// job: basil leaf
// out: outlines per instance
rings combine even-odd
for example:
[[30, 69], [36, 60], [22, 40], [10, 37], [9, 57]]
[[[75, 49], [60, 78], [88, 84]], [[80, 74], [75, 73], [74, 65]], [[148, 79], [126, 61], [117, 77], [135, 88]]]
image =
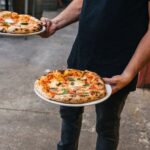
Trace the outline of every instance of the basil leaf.
[[68, 91], [66, 89], [62, 89], [62, 93], [58, 94], [59, 95], [68, 94]]
[[56, 88], [49, 88], [52, 90], [56, 91], [58, 89]]
[[73, 78], [68, 78], [69, 81], [75, 81], [75, 79]]
[[24, 22], [22, 23], [20, 24], [22, 25], [27, 25], [29, 24]]
[[90, 94], [88, 92], [84, 92], [84, 94], [83, 92], [81, 96], [88, 96]]
[[84, 92], [83, 94], [90, 94], [88, 92]]
[[4, 27], [5, 26], [9, 26], [9, 23], [5, 22], [3, 22]]
[[74, 85], [74, 82], [71, 82], [71, 85]]
[[86, 86], [84, 87], [89, 86], [90, 86], [90, 84], [85, 84], [82, 86]]
[[63, 91], [63, 94], [67, 94], [69, 92], [65, 89], [61, 90]]
[[60, 86], [62, 83], [59, 82], [57, 85], [58, 86]]

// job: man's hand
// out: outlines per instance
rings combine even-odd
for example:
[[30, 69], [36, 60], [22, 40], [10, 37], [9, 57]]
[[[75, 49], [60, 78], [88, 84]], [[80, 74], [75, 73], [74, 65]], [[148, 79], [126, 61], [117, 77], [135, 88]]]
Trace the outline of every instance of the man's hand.
[[41, 37], [46, 38], [50, 37], [52, 35], [58, 30], [63, 28], [79, 20], [79, 18], [81, 11], [83, 3], [83, 0], [74, 0], [68, 5], [69, 6], [65, 8], [67, 9], [65, 9], [57, 16], [53, 19], [51, 20], [47, 18], [42, 18], [41, 20], [43, 24], [46, 28], [46, 31], [44, 33], [40, 34]]
[[43, 26], [47, 27], [46, 28], [45, 32], [44, 32], [39, 35], [43, 38], [47, 38], [54, 34], [55, 33], [57, 29], [56, 24], [54, 21], [47, 18], [42, 17], [41, 19]]
[[122, 73], [124, 74], [114, 76], [111, 78], [104, 78], [104, 81], [112, 86], [112, 94], [116, 93], [117, 92], [126, 86], [132, 81], [133, 77], [130, 75], [126, 73]]

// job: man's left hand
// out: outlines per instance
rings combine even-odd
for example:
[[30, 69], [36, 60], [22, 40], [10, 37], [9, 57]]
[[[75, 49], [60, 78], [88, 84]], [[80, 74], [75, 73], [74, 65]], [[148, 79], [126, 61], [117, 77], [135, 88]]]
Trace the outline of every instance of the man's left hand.
[[111, 78], [103, 78], [105, 82], [111, 85], [112, 89], [112, 94], [116, 93], [117, 92], [126, 86], [132, 81], [133, 77], [131, 75], [124, 73], [123, 74], [114, 76]]

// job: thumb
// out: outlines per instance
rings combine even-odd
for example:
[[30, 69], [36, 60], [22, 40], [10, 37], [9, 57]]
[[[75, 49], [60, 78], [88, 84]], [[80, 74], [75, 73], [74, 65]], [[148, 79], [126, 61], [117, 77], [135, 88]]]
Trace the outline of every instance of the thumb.
[[113, 78], [103, 78], [105, 82], [111, 85], [116, 84], [116, 80]]
[[52, 23], [50, 19], [43, 17], [41, 19], [43, 25], [48, 27], [51, 26]]
[[43, 25], [45, 26], [46, 24], [46, 18], [43, 17], [40, 19]]

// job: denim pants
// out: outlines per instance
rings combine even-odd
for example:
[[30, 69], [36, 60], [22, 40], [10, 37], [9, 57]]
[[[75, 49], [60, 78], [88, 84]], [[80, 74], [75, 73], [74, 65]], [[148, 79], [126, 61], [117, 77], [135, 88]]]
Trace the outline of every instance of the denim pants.
[[[96, 150], [116, 150], [118, 145], [119, 139], [120, 116], [124, 106], [128, 93], [124, 93], [118, 92], [110, 97], [108, 100], [95, 106], [96, 112], [96, 127], [97, 137]], [[84, 109], [83, 107], [67, 107], [61, 106], [60, 109], [60, 113], [62, 120], [61, 137], [60, 141], [57, 146], [57, 150], [77, 150], [78, 148], [78, 143], [82, 121], [82, 116]]]

